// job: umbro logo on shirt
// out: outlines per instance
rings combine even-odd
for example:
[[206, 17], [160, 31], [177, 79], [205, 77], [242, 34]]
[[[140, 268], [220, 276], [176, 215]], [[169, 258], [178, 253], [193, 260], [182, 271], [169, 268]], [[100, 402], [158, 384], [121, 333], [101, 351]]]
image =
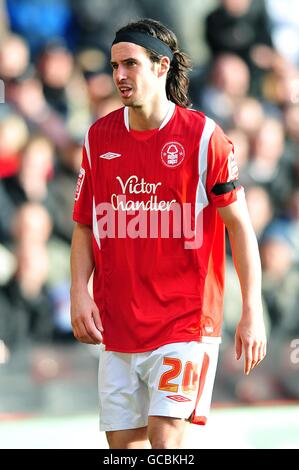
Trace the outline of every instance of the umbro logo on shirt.
[[171, 396], [166, 396], [166, 398], [168, 398], [178, 402], [185, 402], [192, 401], [188, 398], [180, 395], [173, 395]]
[[117, 153], [111, 152], [107, 152], [107, 153], [100, 155], [99, 158], [101, 158], [109, 160], [116, 158], [121, 156], [122, 155]]

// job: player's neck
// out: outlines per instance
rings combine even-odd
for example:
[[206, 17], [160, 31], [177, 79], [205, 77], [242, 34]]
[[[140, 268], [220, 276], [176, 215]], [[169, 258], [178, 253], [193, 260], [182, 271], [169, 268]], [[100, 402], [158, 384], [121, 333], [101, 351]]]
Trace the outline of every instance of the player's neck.
[[141, 107], [129, 107], [129, 121], [130, 129], [139, 130], [148, 130], [155, 129], [159, 128], [163, 121], [169, 109], [170, 103], [165, 94], [162, 100], [160, 96], [158, 100], [152, 100], [152, 102]]

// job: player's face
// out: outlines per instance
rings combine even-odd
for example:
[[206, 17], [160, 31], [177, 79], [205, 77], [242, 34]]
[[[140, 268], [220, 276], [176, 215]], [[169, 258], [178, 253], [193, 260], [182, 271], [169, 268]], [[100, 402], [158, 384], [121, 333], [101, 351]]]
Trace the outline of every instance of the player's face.
[[158, 76], [156, 64], [152, 63], [144, 48], [138, 45], [123, 42], [113, 45], [111, 51], [111, 64], [113, 71], [113, 78], [123, 104], [127, 106], [140, 107], [149, 102], [153, 96], [157, 93], [158, 87]]

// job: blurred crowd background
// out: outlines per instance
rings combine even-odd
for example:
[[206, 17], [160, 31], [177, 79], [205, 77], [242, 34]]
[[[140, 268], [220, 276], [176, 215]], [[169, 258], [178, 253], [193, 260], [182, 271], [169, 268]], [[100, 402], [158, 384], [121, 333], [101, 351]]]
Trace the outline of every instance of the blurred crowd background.
[[[190, 93], [194, 108], [201, 110], [220, 124], [234, 143], [242, 183], [246, 190], [248, 206], [259, 244], [262, 262], [264, 312], [270, 347], [268, 357], [251, 376], [243, 378], [242, 365], [234, 360], [234, 331], [242, 308], [239, 284], [234, 270], [228, 243], [227, 280], [222, 351], [215, 391], [217, 400], [249, 403], [264, 400], [299, 398], [298, 366], [291, 359], [291, 341], [299, 337], [299, 6], [297, 0], [187, 0], [43, 0], [0, 0], [0, 77], [5, 85], [1, 87], [0, 106], [0, 373], [13, 362], [14, 355], [45, 345], [55, 351], [78, 346], [71, 332], [69, 309], [69, 259], [72, 230], [72, 212], [74, 191], [81, 160], [81, 148], [85, 132], [92, 122], [121, 106], [113, 85], [110, 67], [110, 47], [116, 29], [136, 18], [149, 17], [162, 21], [177, 34], [182, 48], [193, 60], [193, 70], [190, 77]], [[55, 378], [55, 360], [43, 362], [49, 377]], [[90, 347], [90, 358], [96, 356]], [[38, 377], [44, 374], [41, 366]]]

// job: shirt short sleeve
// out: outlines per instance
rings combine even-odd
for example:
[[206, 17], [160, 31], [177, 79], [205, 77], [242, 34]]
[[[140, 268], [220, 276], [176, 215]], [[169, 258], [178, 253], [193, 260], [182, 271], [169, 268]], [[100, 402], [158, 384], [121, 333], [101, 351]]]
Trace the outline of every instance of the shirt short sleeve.
[[214, 192], [213, 189], [221, 184], [233, 181], [237, 181], [238, 177], [238, 168], [234, 152], [234, 148], [233, 144], [217, 124], [210, 140], [208, 151], [208, 163], [206, 187], [207, 195], [210, 203], [218, 207], [223, 207], [236, 201], [237, 197], [237, 191], [241, 188], [238, 184], [236, 188], [232, 185], [231, 189], [225, 189], [222, 194], [219, 194], [219, 190]]
[[84, 144], [83, 149], [82, 162], [77, 181], [74, 204], [73, 216], [73, 220], [78, 223], [91, 226], [92, 224], [92, 187], [90, 166], [85, 146]]

